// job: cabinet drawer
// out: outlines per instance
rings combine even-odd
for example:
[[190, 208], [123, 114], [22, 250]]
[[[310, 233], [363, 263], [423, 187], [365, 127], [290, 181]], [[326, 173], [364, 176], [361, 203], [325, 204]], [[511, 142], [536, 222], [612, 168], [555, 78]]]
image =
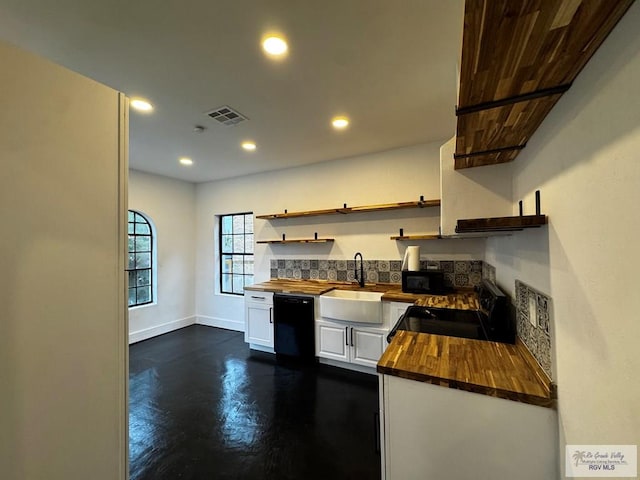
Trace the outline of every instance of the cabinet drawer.
[[273, 305], [273, 292], [258, 292], [246, 291], [244, 296], [245, 300], [245, 303], [257, 303], [264, 304]]

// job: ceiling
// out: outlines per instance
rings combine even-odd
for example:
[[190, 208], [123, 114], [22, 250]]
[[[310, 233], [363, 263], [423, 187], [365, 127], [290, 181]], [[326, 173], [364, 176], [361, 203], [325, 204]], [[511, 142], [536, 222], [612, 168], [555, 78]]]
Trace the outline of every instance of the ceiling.
[[[461, 47], [464, 0], [183, 0], [179, 1], [135, 0], [0, 0], [0, 37], [132, 96], [143, 96], [155, 106], [153, 114], [130, 113], [130, 167], [195, 183], [349, 157], [448, 138], [454, 135], [457, 71]], [[280, 62], [263, 56], [259, 41], [267, 32], [283, 33], [289, 43], [289, 55]], [[205, 115], [207, 111], [228, 104], [250, 120], [227, 128]], [[330, 118], [341, 113], [351, 118], [350, 128], [340, 132], [331, 129]], [[250, 138], [259, 146], [255, 152], [242, 151], [240, 143]], [[181, 166], [177, 160], [184, 155], [195, 161], [191, 167]], [[207, 128], [203, 133], [193, 132], [196, 124]]]

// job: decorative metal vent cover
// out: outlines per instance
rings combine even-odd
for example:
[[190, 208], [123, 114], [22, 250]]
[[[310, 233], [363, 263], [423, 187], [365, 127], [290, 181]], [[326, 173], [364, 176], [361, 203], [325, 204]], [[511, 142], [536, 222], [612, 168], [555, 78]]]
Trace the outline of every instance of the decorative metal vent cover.
[[208, 112], [207, 111], [207, 115], [217, 121], [227, 126], [232, 126], [249, 119], [236, 110], [232, 108], [227, 105], [224, 105]]

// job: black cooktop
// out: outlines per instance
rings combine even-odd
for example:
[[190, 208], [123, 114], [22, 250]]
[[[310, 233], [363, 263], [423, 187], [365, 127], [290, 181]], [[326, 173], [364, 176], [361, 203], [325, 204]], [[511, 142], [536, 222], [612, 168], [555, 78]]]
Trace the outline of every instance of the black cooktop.
[[462, 310], [442, 308], [432, 308], [416, 306], [410, 306], [400, 318], [396, 325], [388, 335], [389, 341], [395, 334], [397, 330], [406, 330], [415, 332], [436, 334], [483, 340], [488, 340], [483, 324], [481, 312], [472, 310]]
[[415, 306], [410, 306], [400, 318], [387, 337], [389, 343], [398, 330], [405, 330], [422, 333], [427, 333], [482, 340], [490, 340], [511, 343], [515, 343], [515, 330], [507, 308], [507, 298], [495, 284], [484, 280], [482, 286], [478, 288], [478, 293], [481, 310], [466, 310]]

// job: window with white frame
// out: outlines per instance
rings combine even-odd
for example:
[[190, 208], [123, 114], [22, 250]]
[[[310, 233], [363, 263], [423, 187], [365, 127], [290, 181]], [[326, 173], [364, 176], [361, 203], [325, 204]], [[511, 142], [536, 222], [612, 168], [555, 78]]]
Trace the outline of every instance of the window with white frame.
[[253, 284], [254, 266], [254, 255], [253, 212], [219, 215], [219, 246], [220, 268], [220, 292], [240, 295], [244, 294], [244, 286]]

